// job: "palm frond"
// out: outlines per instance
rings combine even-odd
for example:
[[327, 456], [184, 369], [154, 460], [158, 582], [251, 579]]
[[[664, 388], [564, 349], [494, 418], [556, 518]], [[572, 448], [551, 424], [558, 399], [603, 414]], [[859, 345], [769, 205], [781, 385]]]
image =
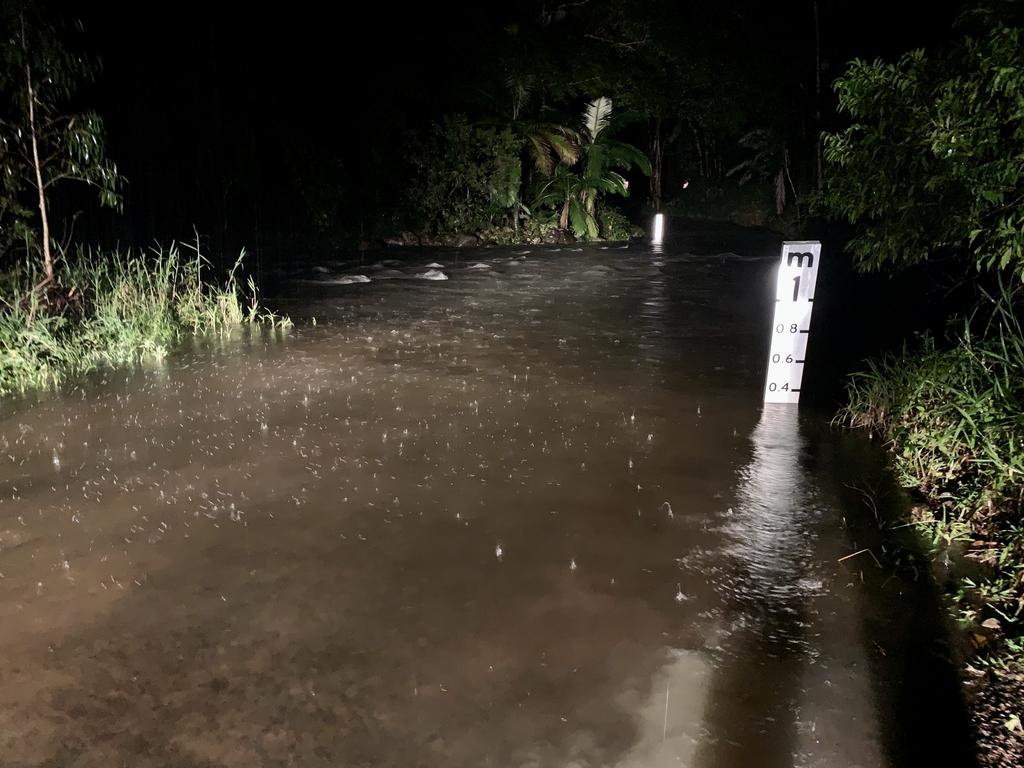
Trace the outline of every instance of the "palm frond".
[[538, 126], [537, 131], [544, 139], [550, 147], [551, 151], [564, 163], [572, 166], [578, 159], [580, 154], [579, 137], [578, 132], [567, 126], [549, 123]]
[[606, 147], [610, 164], [620, 167], [630, 168], [636, 167], [649, 176], [651, 172], [650, 160], [642, 150], [631, 144], [615, 140], [606, 140], [604, 143]]
[[570, 202], [569, 209], [569, 224], [575, 235], [580, 238], [586, 237], [592, 239], [597, 237], [598, 231], [598, 226], [596, 220], [586, 209], [583, 203], [578, 199], [574, 199]]
[[583, 117], [583, 129], [592, 143], [596, 140], [602, 131], [606, 128], [610, 120], [612, 109], [612, 99], [605, 97], [599, 97], [587, 104]]
[[551, 176], [554, 169], [555, 162], [552, 156], [549, 143], [545, 141], [543, 137], [536, 134], [527, 136], [527, 151], [532, 162], [537, 171], [544, 176]]
[[601, 184], [597, 186], [601, 191], [626, 197], [628, 196], [628, 186], [624, 177], [617, 172], [611, 171], [601, 180]]

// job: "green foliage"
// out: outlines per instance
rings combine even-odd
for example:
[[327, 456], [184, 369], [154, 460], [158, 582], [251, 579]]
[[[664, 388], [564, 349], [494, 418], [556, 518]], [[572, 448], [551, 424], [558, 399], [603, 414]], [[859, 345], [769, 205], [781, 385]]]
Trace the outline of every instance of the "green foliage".
[[[37, 170], [34, 159], [37, 152], [44, 193], [48, 194], [54, 186], [67, 179], [82, 182], [96, 189], [101, 205], [119, 208], [121, 179], [113, 162], [106, 158], [103, 120], [94, 112], [70, 114], [63, 111], [79, 85], [92, 79], [97, 68], [90, 60], [66, 50], [56, 27], [42, 20], [30, 4], [12, 3], [0, 13], [0, 21], [6, 31], [0, 50], [0, 137], [0, 254], [19, 242], [40, 245]], [[30, 103], [34, 112], [34, 119], [30, 120]]]
[[520, 155], [522, 140], [509, 128], [499, 128], [470, 123], [464, 115], [452, 115], [433, 125], [426, 134], [412, 139], [408, 159], [415, 173], [408, 192], [409, 204], [415, 215], [426, 228], [439, 235], [473, 232], [494, 224], [497, 219], [507, 215], [518, 202], [521, 173]]
[[859, 233], [848, 246], [862, 268], [899, 267], [924, 261], [941, 252], [966, 253], [979, 270], [1009, 269], [1024, 276], [1024, 29], [992, 11], [978, 11], [960, 20], [970, 34], [949, 54], [934, 58], [919, 50], [905, 54], [897, 63], [854, 61], [836, 84], [840, 109], [854, 121], [844, 132], [825, 136], [825, 156], [831, 166], [824, 202], [829, 213], [860, 225]]
[[41, 304], [40, 292], [30, 290], [37, 277], [31, 270], [5, 274], [0, 296], [0, 396], [52, 385], [99, 367], [162, 358], [186, 334], [222, 334], [246, 324], [266, 324], [283, 330], [291, 323], [260, 308], [252, 280], [248, 281], [249, 305], [243, 304], [237, 278], [241, 255], [222, 286], [209, 285], [203, 259], [197, 251], [191, 258], [183, 257], [176, 246], [143, 255], [119, 254], [81, 254], [69, 262], [61, 278], [68, 296], [77, 298], [65, 313], [56, 313]]
[[560, 207], [560, 227], [571, 228], [577, 238], [592, 240], [599, 236], [600, 228], [597, 216], [597, 202], [604, 195], [628, 196], [628, 182], [619, 171], [637, 167], [648, 176], [651, 172], [651, 165], [645, 154], [635, 146], [613, 138], [614, 133], [637, 117], [631, 113], [613, 114], [612, 100], [601, 97], [588, 103], [582, 117], [579, 170], [575, 172], [563, 165], [557, 167], [551, 177], [541, 184], [534, 196], [534, 207]]
[[635, 227], [625, 215], [617, 209], [610, 206], [601, 206], [598, 212], [598, 219], [600, 227], [600, 236], [606, 240], [615, 241], [625, 241], [631, 239], [634, 235]]
[[579, 135], [573, 128], [547, 119], [549, 110], [541, 109], [536, 117], [530, 117], [526, 112], [535, 88], [536, 78], [528, 75], [513, 75], [506, 78], [504, 85], [509, 102], [507, 110], [501, 110], [501, 116], [492, 121], [497, 125], [508, 128], [522, 140], [531, 166], [542, 176], [550, 176], [559, 162], [569, 165], [575, 164], [579, 155]]
[[789, 151], [781, 137], [771, 129], [762, 127], [753, 129], [739, 139], [738, 145], [748, 151], [748, 155], [725, 173], [726, 177], [738, 176], [738, 186], [743, 186], [753, 180], [770, 183], [772, 189], [776, 216], [782, 216], [785, 211], [787, 202], [787, 188], [791, 193], [799, 215], [800, 197], [791, 176]]
[[1024, 504], [1024, 330], [1013, 310], [1019, 297], [1006, 290], [996, 302], [990, 322], [967, 324], [950, 349], [939, 348], [929, 336], [923, 339], [920, 347], [870, 364], [868, 370], [853, 377], [849, 387], [849, 403], [842, 416], [855, 426], [863, 426], [882, 434], [889, 443], [901, 484], [919, 489], [935, 511], [925, 522], [937, 541], [974, 540], [969, 556], [986, 566], [984, 573], [967, 586], [962, 610], [969, 621], [980, 621], [994, 613], [1007, 631], [1024, 617], [1024, 528], [1020, 525]]

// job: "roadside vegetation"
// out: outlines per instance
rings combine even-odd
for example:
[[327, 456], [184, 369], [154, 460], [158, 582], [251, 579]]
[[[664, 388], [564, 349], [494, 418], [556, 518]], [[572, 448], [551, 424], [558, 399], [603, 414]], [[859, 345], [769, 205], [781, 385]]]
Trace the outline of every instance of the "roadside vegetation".
[[93, 112], [64, 112], [78, 86], [95, 75], [96, 64], [65, 49], [60, 31], [25, 7], [8, 9], [2, 18], [11, 35], [0, 60], [0, 89], [6, 106], [0, 124], [0, 357], [0, 397], [57, 384], [97, 368], [163, 357], [187, 334], [223, 333], [246, 324], [265, 324], [284, 329], [290, 324], [259, 307], [255, 285], [249, 279], [247, 304], [239, 283], [241, 256], [224, 280], [215, 280], [197, 247], [185, 255], [177, 245], [136, 254], [75, 249], [71, 256], [56, 243], [52, 198], [64, 184], [77, 182], [96, 191], [100, 205], [120, 209], [123, 182], [115, 164], [106, 156], [103, 120]]
[[599, 239], [624, 240], [640, 233], [610, 202], [610, 197], [628, 197], [630, 184], [623, 174], [632, 169], [650, 176], [650, 161], [639, 148], [615, 138], [615, 134], [638, 117], [628, 112], [614, 113], [611, 99], [602, 96], [587, 103], [578, 127], [556, 122], [529, 121], [523, 118], [529, 91], [512, 83], [514, 108], [510, 120], [491, 118], [472, 123], [465, 115], [452, 115], [433, 125], [425, 134], [411, 137], [409, 156], [412, 169], [406, 208], [418, 244], [478, 242], [561, 242], [568, 238], [591, 241]]
[[[365, 177], [392, 182], [400, 189], [391, 205], [366, 212], [357, 236], [366, 244], [412, 245], [623, 240], [640, 235], [654, 212], [794, 230], [807, 220], [807, 200], [819, 186], [818, 146], [807, 138], [821, 122], [802, 113], [799, 105], [822, 101], [821, 86], [777, 77], [775, 54], [770, 65], [724, 51], [747, 51], [753, 43], [715, 6], [692, 8], [660, 0], [594, 0], [565, 6], [531, 3], [509, 12], [509, 22], [487, 35], [487, 58], [465, 75], [465, 82], [440, 115], [410, 127], [394, 146]], [[339, 195], [322, 195], [322, 228], [343, 235], [345, 209], [334, 203]], [[799, 65], [820, 82], [822, 63], [811, 49]], [[809, 3], [801, 20], [817, 31], [817, 6]]]
[[[908, 343], [902, 352], [871, 362], [849, 382], [849, 400], [839, 419], [884, 436], [900, 480], [926, 503], [915, 507], [913, 521], [941, 555], [957, 564], [951, 605], [968, 641], [967, 671], [984, 682], [983, 692], [972, 697], [985, 764], [1018, 764], [1024, 757], [1021, 695], [1024, 691], [1024, 329], [1024, 21], [1019, 4], [994, 2], [968, 12], [959, 20], [960, 44], [936, 56], [913, 50], [895, 63], [855, 61], [836, 84], [840, 107], [853, 125], [824, 139], [829, 173], [824, 202], [831, 214], [855, 224], [856, 234], [847, 247], [862, 270], [898, 270], [941, 262], [946, 271], [957, 269], [976, 297], [976, 307], [943, 335], [925, 335]], [[1003, 702], [993, 725], [992, 701]]]
[[35, 289], [39, 274], [27, 269], [5, 272], [0, 290], [0, 397], [36, 388], [53, 386], [97, 368], [163, 359], [185, 336], [227, 333], [244, 326], [259, 325], [284, 330], [290, 326], [289, 319], [275, 316], [259, 306], [255, 285], [249, 280], [247, 303], [236, 277], [241, 257], [225, 281], [216, 284], [208, 278], [209, 270], [197, 249], [185, 253], [176, 245], [142, 254], [81, 252], [60, 269], [60, 292], [44, 294]]
[[1007, 293], [994, 302], [989, 320], [966, 322], [961, 331], [943, 345], [928, 335], [901, 353], [872, 362], [852, 378], [842, 419], [852, 426], [870, 429], [887, 437], [900, 483], [917, 491], [928, 506], [918, 508], [916, 521], [940, 553], [965, 558], [980, 566], [967, 569], [957, 600], [957, 614], [978, 650], [995, 654], [989, 659], [997, 664], [1024, 660], [1024, 623], [1024, 434], [1024, 333], [1010, 308], [1014, 297]]

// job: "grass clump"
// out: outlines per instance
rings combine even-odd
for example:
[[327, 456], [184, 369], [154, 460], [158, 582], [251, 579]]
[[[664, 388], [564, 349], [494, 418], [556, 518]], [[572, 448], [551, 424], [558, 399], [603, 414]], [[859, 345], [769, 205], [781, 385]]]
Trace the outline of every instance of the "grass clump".
[[956, 548], [973, 564], [960, 579], [956, 600], [959, 617], [983, 657], [998, 664], [1024, 664], [1024, 459], [1024, 335], [1017, 312], [1021, 304], [1019, 295], [1006, 291], [993, 303], [992, 317], [983, 323], [969, 321], [945, 348], [926, 335], [916, 347], [874, 362], [850, 380], [847, 405], [839, 417], [852, 425], [870, 429], [886, 438], [902, 485], [917, 489], [929, 504], [915, 509], [915, 519], [937, 548]]
[[196, 247], [184, 255], [177, 245], [138, 254], [80, 252], [65, 265], [58, 284], [36, 289], [36, 276], [27, 269], [14, 270], [0, 277], [0, 397], [55, 384], [97, 368], [163, 358], [186, 335], [224, 333], [248, 324], [266, 324], [286, 329], [291, 322], [260, 307], [252, 279], [247, 284], [248, 302], [237, 279], [244, 251], [222, 284], [214, 285], [208, 279], [208, 265]]

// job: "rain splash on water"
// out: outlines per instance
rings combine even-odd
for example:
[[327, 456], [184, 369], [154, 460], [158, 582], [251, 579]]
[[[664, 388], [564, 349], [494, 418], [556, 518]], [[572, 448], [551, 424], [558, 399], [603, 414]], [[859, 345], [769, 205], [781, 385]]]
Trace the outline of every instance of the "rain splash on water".
[[902, 661], [886, 661], [883, 634], [912, 656], [914, 599], [891, 587], [883, 608], [866, 557], [841, 560], [854, 550], [846, 521], [869, 514], [842, 496], [842, 442], [812, 410], [759, 403], [776, 242], [759, 238], [707, 244], [695, 238], [654, 254], [649, 246], [436, 250], [318, 265], [298, 275], [281, 307], [301, 322], [293, 333], [197, 344], [158, 366], [98, 374], [64, 392], [7, 404], [0, 416], [0, 764], [22, 766], [696, 766], [907, 766], [899, 721]]

